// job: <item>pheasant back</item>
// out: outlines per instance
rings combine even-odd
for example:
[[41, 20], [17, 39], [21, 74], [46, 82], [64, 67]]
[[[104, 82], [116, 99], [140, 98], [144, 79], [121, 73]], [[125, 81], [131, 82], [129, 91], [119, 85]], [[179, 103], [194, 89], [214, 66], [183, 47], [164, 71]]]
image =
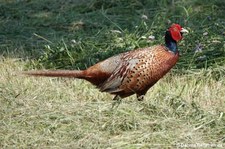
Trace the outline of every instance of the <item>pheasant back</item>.
[[[142, 49], [139, 49], [122, 54], [120, 56], [121, 63], [117, 67], [111, 74], [109, 78], [102, 84], [99, 85], [100, 90], [104, 92], [109, 92], [109, 93], [118, 95], [123, 98], [129, 96], [136, 93], [138, 97], [145, 95], [148, 89], [152, 86], [161, 78], [175, 65], [178, 60], [179, 54], [177, 53], [175, 54], [171, 52], [164, 46], [159, 45]], [[104, 60], [103, 63], [104, 65]]]

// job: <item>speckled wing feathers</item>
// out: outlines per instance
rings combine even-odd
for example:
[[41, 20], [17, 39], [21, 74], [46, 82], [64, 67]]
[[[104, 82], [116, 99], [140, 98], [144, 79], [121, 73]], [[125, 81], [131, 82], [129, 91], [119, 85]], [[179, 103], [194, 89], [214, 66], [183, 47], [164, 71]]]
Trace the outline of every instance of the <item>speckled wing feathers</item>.
[[178, 55], [176, 53], [176, 55], [168, 51], [166, 47], [159, 45], [160, 46], [155, 46], [148, 48], [137, 50], [132, 51], [124, 53], [121, 57], [121, 62], [118, 67], [114, 70], [109, 78], [100, 86], [99, 85], [100, 90], [114, 94], [118, 94], [120, 93], [124, 95], [122, 96], [128, 96], [135, 93], [138, 94], [145, 94], [148, 89], [152, 86], [162, 77], [174, 66], [178, 59]]

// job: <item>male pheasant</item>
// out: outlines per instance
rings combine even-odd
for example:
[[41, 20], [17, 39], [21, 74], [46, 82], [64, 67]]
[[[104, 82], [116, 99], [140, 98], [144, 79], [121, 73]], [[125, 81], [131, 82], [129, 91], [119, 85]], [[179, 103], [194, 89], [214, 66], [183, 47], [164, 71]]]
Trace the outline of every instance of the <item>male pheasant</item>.
[[138, 100], [142, 100], [147, 91], [151, 87], [171, 69], [175, 65], [179, 58], [179, 54], [177, 46], [177, 42], [182, 39], [182, 33], [189, 32], [178, 24], [172, 24], [168, 29], [165, 34], [165, 45], [157, 45], [150, 47], [142, 48], [131, 51], [126, 52], [109, 58], [94, 65], [90, 67], [85, 70], [72, 70], [74, 71], [66, 70], [44, 71], [31, 71], [25, 72], [25, 74], [35, 76], [60, 77], [66, 77], [84, 79], [90, 82], [99, 88], [101, 92], [107, 92], [111, 94], [115, 95], [114, 99], [119, 99], [127, 97], [131, 95], [136, 94]]

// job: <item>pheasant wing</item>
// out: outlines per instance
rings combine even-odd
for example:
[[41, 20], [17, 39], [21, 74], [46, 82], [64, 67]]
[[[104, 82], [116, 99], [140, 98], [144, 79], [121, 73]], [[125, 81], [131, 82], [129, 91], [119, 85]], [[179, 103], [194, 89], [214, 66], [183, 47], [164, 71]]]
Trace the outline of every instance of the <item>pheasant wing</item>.
[[100, 90], [100, 91], [105, 92], [114, 93], [122, 91], [124, 89], [119, 88], [121, 85], [123, 81], [127, 76], [128, 72], [130, 72], [134, 67], [139, 62], [140, 58], [128, 58], [125, 56], [129, 54], [125, 54], [122, 58], [123, 59], [120, 65], [114, 70], [112, 74], [104, 83], [99, 86]]

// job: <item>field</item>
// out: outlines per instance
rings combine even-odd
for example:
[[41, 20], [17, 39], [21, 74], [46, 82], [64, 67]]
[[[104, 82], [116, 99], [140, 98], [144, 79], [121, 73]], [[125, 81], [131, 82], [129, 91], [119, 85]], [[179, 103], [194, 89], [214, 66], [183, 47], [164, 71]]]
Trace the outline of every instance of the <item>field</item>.
[[[224, 148], [225, 144], [225, 46], [224, 42], [225, 32], [224, 0], [189, 0], [185, 1], [181, 0], [173, 1], [160, 0], [156, 1], [120, 0], [107, 1], [103, 0], [72, 0], [64, 2], [53, 0], [42, 1], [38, 0], [9, 0], [0, 0], [0, 108], [0, 148], [116, 148]], [[100, 92], [88, 82], [82, 80], [59, 78], [40, 78], [28, 77], [21, 74], [22, 71], [34, 69], [83, 69], [101, 60], [121, 52], [164, 42], [163, 35], [167, 27], [174, 22], [179, 23], [190, 31], [178, 45], [181, 53], [181, 57], [177, 65], [162, 79], [148, 91], [144, 101], [137, 101], [134, 95], [125, 99], [116, 107], [112, 108], [114, 102], [111, 95]], [[148, 36], [155, 36], [155, 40], [148, 40]]]

